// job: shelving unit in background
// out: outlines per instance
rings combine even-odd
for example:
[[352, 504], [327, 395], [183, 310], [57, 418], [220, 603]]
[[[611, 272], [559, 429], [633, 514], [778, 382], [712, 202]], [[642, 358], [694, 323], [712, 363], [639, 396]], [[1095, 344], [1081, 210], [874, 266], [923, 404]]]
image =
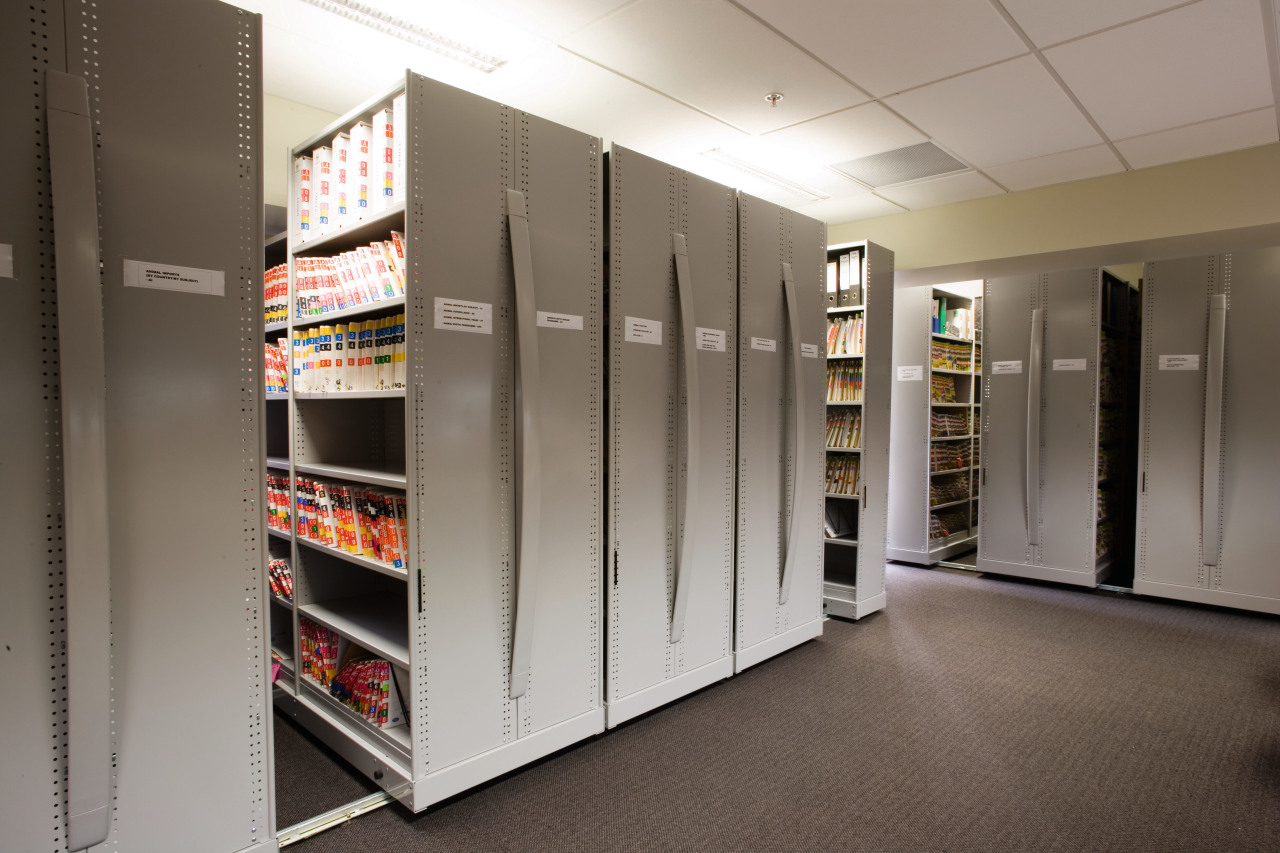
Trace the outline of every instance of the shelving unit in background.
[[[326, 342], [324, 329], [359, 323], [373, 336], [373, 320], [397, 317], [383, 333], [400, 339], [401, 376], [339, 385], [311, 382], [291, 354], [289, 392], [267, 404], [282, 410], [284, 427], [268, 444], [272, 467], [284, 474], [291, 529], [272, 529], [273, 548], [289, 546], [294, 575], [292, 600], [271, 605], [292, 615], [289, 638], [277, 637], [276, 649], [294, 651], [294, 670], [276, 682], [275, 704], [409, 808], [421, 809], [603, 730], [601, 675], [601, 458], [603, 273], [600, 140], [409, 72], [400, 84], [333, 123], [289, 153], [295, 201], [289, 220], [289, 340]], [[394, 133], [368, 188], [388, 197], [325, 227], [314, 206], [304, 231], [296, 197], [302, 174], [293, 164], [346, 135], [391, 117]], [[395, 239], [398, 234], [405, 250], [401, 289], [339, 300], [303, 299], [315, 292], [304, 277], [333, 271], [315, 260]], [[389, 692], [404, 715], [380, 725], [330, 686], [351, 649], [385, 663], [393, 677]]]
[[854, 619], [885, 608], [884, 571], [887, 520], [890, 388], [894, 301], [892, 252], [867, 241], [828, 247], [827, 362], [828, 376], [824, 553], [824, 611], [829, 615]]
[[978, 435], [982, 380], [980, 327], [983, 302], [975, 284], [973, 296], [963, 292], [968, 283], [908, 289], [897, 293], [894, 326], [894, 357], [890, 507], [890, 521], [887, 552], [890, 559], [930, 566], [974, 549], [978, 533], [979, 479], [976, 474], [980, 458]]

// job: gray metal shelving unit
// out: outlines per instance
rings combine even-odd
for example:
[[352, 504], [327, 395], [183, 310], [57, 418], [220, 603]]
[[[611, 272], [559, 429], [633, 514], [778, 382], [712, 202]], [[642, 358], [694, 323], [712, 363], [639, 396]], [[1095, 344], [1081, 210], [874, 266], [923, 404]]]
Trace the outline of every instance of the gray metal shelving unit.
[[[290, 162], [406, 94], [404, 198], [383, 211], [290, 246], [290, 256], [328, 256], [402, 231], [406, 242], [406, 297], [291, 320], [291, 330], [343, 319], [405, 313], [407, 388], [393, 392], [289, 393], [291, 484], [298, 475], [404, 492], [408, 505], [407, 567], [402, 570], [292, 536], [295, 618], [305, 617], [403, 668], [408, 683], [398, 683], [409, 722], [398, 729], [380, 730], [327, 696], [317, 682], [297, 670], [276, 691], [276, 703], [409, 808], [418, 810], [603, 730], [602, 637], [603, 250], [600, 140], [408, 72], [404, 80], [293, 149]], [[468, 313], [469, 323], [457, 324], [452, 312]], [[295, 210], [288, 233], [298, 234]]]
[[1100, 392], [1103, 351], [1100, 307], [1106, 273], [1096, 268], [992, 279], [985, 283], [984, 312], [989, 324], [985, 339], [989, 378], [985, 388], [981, 435], [987, 451], [981, 461], [983, 495], [977, 568], [981, 571], [1094, 587], [1108, 576], [1114, 553], [1098, 532], [1100, 497], [1114, 496], [1113, 510], [1130, 497], [1106, 485], [1098, 438], [1102, 407], [1122, 402], [1104, 398]]
[[737, 197], [732, 189], [615, 145], [609, 156], [610, 207], [609, 370], [609, 567], [605, 572], [609, 603], [606, 695], [610, 727], [733, 674], [734, 509], [737, 292]]
[[740, 192], [739, 202], [738, 438], [737, 473], [735, 668], [738, 672], [822, 633], [823, 569], [822, 533], [825, 406], [825, 311], [826, 229], [823, 223]]
[[2, 277], [10, 348], [0, 370], [5, 399], [0, 418], [5, 587], [0, 599], [7, 689], [0, 701], [0, 824], [10, 850], [141, 850], [178, 847], [215, 853], [275, 850], [266, 610], [273, 608], [264, 584], [262, 379], [263, 359], [260, 18], [221, 2], [140, 0], [93, 3], [34, 0], [0, 6], [0, 114], [7, 122], [0, 229]]
[[1280, 612], [1280, 576], [1274, 556], [1280, 548], [1280, 527], [1276, 523], [1276, 485], [1280, 480], [1280, 455], [1275, 453], [1276, 425], [1280, 420], [1280, 397], [1269, 390], [1274, 366], [1275, 317], [1280, 316], [1280, 248], [1148, 262], [1144, 269], [1142, 383], [1135, 588], [1140, 593], [1276, 614]]
[[827, 419], [847, 408], [856, 408], [860, 417], [860, 440], [856, 447], [825, 447], [827, 461], [842, 455], [858, 457], [860, 483], [852, 495], [827, 493], [825, 500], [827, 517], [850, 522], [853, 530], [835, 537], [824, 536], [824, 611], [830, 615], [856, 619], [885, 608], [885, 554], [888, 518], [889, 438], [894, 297], [894, 254], [889, 250], [866, 241], [828, 247], [828, 262], [851, 251], [860, 254], [862, 305], [827, 307], [828, 323], [837, 318], [861, 317], [865, 325], [862, 352], [834, 354], [827, 349], [827, 367], [845, 362], [861, 364], [863, 381], [862, 399], [855, 404], [827, 400]]
[[[976, 319], [982, 315], [978, 300], [957, 296], [942, 288], [916, 287], [899, 290], [895, 297], [893, 351], [893, 402], [891, 426], [888, 545], [887, 556], [893, 560], [929, 566], [974, 549], [978, 537], [979, 483], [972, 475], [972, 459], [979, 451], [976, 425], [982, 407], [981, 324], [975, 320], [975, 340], [935, 331], [933, 324], [933, 299], [946, 297], [949, 306], [972, 309]], [[954, 348], [968, 364], [957, 369], [943, 367], [935, 361], [935, 345]], [[935, 378], [955, 384], [955, 402], [936, 400], [933, 388]], [[937, 422], [949, 416], [961, 417], [969, 426], [961, 430], [938, 427]], [[954, 461], [943, 458], [954, 449]]]

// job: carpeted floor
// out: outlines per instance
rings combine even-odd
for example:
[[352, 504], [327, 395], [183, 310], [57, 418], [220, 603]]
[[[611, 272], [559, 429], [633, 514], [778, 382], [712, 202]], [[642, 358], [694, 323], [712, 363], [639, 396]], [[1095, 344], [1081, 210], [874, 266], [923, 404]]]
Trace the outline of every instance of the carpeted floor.
[[[831, 620], [821, 638], [679, 702], [417, 816], [392, 805], [289, 848], [302, 853], [377, 851], [748, 851], [1280, 851], [1280, 619], [958, 572], [889, 566], [889, 610], [855, 623]], [[277, 786], [313, 785], [313, 778], [290, 779]]]

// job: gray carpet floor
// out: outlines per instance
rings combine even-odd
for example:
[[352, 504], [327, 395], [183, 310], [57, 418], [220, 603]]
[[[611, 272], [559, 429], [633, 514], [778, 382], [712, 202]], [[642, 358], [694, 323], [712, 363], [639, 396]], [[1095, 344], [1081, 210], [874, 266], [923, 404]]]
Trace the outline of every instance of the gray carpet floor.
[[[1115, 851], [1280, 851], [1280, 618], [956, 572], [889, 566], [889, 609], [856, 623], [830, 620], [822, 637], [734, 678], [418, 815], [392, 805], [289, 848], [300, 853], [375, 851]], [[279, 786], [312, 784], [284, 774]]]

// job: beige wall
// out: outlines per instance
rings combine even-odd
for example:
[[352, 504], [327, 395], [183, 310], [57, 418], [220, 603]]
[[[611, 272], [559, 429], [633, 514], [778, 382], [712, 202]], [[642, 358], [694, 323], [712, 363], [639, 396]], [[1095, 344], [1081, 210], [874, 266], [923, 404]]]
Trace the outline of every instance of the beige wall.
[[1280, 223], [1280, 143], [1217, 156], [938, 207], [830, 226], [827, 233], [831, 244], [867, 238], [894, 251], [896, 270], [911, 270], [1122, 244], [1136, 244], [1177, 236], [1221, 232]]
[[288, 152], [292, 146], [302, 141], [340, 116], [265, 93], [263, 99], [263, 152], [264, 204], [286, 206], [288, 197]]

